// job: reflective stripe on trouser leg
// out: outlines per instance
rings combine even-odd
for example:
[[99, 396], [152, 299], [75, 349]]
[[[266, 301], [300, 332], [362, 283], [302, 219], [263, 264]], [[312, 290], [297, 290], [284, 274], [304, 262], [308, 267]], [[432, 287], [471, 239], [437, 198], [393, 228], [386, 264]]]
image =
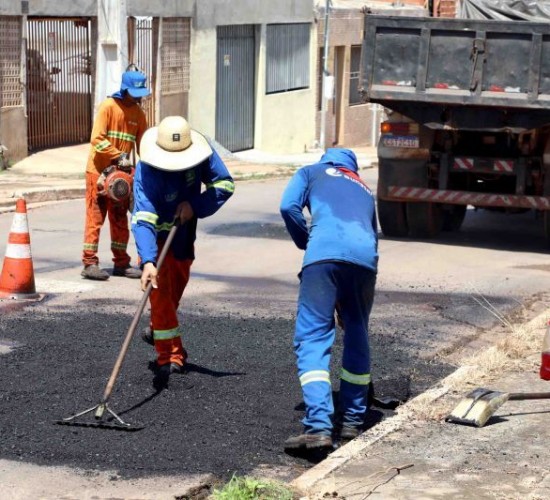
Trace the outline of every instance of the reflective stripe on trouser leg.
[[129, 200], [122, 202], [118, 202], [108, 199], [107, 204], [110, 227], [111, 245], [111, 249], [113, 256], [113, 262], [116, 267], [127, 267], [130, 263], [131, 258], [127, 252], [127, 246], [129, 239], [129, 223], [128, 218]]
[[[177, 312], [178, 306], [190, 276], [191, 260], [176, 260], [171, 250], [169, 250], [159, 272], [158, 281], [158, 288], [152, 289], [150, 297], [151, 311], [151, 327], [158, 357], [157, 362], [161, 365], [173, 362], [183, 365], [185, 361]], [[159, 254], [163, 244], [159, 243]]]
[[361, 426], [364, 422], [365, 414], [367, 410], [369, 385], [371, 381], [370, 368], [370, 356], [368, 334], [369, 317], [373, 303], [376, 274], [368, 269], [353, 265], [348, 265], [343, 268], [338, 278], [340, 283], [338, 300], [340, 304], [343, 323], [345, 328], [340, 390], [339, 407], [342, 414], [342, 424], [353, 426]]
[[319, 433], [330, 434], [332, 430], [332, 416], [334, 411], [329, 373], [330, 353], [335, 334], [334, 315], [334, 309], [336, 301], [336, 287], [333, 280], [332, 263], [321, 263], [308, 266], [302, 269], [294, 344], [297, 359], [298, 373], [301, 381], [306, 413], [302, 421], [305, 433]]
[[82, 260], [83, 266], [93, 265], [97, 265], [99, 262], [97, 255], [100, 235], [100, 231], [105, 221], [107, 213], [107, 203], [105, 198], [98, 198], [97, 189], [97, 181], [100, 175], [87, 172], [86, 177], [85, 210], [85, 219], [84, 238]]

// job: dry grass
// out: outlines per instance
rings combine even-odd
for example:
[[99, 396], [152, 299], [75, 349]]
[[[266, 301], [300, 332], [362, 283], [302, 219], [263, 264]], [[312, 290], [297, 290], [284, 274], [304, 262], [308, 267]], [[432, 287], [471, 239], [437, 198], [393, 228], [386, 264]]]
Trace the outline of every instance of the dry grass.
[[503, 315], [482, 296], [476, 296], [475, 301], [494, 315], [497, 320], [505, 326], [508, 333], [496, 344], [464, 360], [462, 366], [441, 382], [442, 394], [449, 394], [449, 398], [436, 400], [427, 393], [415, 399], [410, 409], [415, 418], [422, 420], [441, 420], [464, 394], [473, 388], [483, 386], [495, 380], [498, 375], [519, 368], [523, 370], [535, 368], [528, 358], [533, 355], [540, 352], [545, 326], [549, 318], [544, 315], [540, 315], [530, 322], [515, 324]]

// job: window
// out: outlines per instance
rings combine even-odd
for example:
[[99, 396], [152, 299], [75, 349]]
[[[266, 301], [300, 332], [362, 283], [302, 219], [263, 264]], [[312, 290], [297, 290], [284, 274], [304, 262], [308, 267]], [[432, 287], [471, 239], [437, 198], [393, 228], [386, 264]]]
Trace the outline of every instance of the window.
[[189, 18], [163, 18], [162, 23], [162, 41], [161, 52], [162, 64], [161, 83], [162, 95], [178, 94], [184, 92], [188, 92], [190, 88], [190, 34], [191, 30]]
[[0, 65], [0, 107], [16, 107], [22, 105], [22, 87], [20, 82], [21, 48], [21, 36], [22, 38], [21, 22], [19, 18], [14, 16], [0, 16], [0, 45], [2, 49]]
[[309, 62], [310, 24], [298, 23], [300, 24], [277, 24], [267, 25], [266, 50], [266, 90], [267, 94], [309, 88]]
[[351, 46], [350, 69], [350, 77], [349, 81], [350, 85], [349, 90], [349, 105], [357, 105], [363, 103], [361, 95], [359, 91], [359, 78], [360, 72], [361, 50], [361, 46]]

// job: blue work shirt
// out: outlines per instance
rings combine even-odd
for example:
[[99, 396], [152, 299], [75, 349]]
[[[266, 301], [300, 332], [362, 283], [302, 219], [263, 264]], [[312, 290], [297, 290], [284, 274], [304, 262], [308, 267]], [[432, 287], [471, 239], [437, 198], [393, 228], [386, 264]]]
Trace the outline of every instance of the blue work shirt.
[[[350, 149], [330, 148], [322, 157], [318, 163], [304, 167], [297, 171], [290, 180], [283, 194], [280, 211], [288, 231], [297, 247], [305, 250], [302, 268], [321, 261], [338, 261], [352, 263], [377, 272], [378, 252], [377, 222], [374, 197], [371, 191], [357, 176], [358, 169], [356, 156]], [[311, 223], [309, 229], [303, 211], [306, 206], [311, 216]], [[351, 172], [347, 173], [338, 166]]]
[[[210, 157], [191, 169], [176, 171], [161, 170], [141, 161], [137, 164], [134, 179], [134, 207], [132, 217], [132, 230], [142, 265], [148, 262], [156, 264], [157, 254], [157, 240], [165, 240], [169, 231], [174, 224], [176, 209], [181, 202], [188, 201], [194, 210], [194, 217], [178, 228], [171, 246], [174, 257], [179, 260], [194, 259], [194, 243], [196, 236], [197, 218], [205, 218], [215, 213], [234, 193], [234, 182], [224, 163], [214, 150]], [[206, 188], [202, 190], [203, 183]]]

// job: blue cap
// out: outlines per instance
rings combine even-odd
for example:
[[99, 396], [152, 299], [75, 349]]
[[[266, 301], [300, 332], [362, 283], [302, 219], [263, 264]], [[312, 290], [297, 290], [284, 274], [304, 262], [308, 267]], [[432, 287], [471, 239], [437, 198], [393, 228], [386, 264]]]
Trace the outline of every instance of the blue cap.
[[146, 86], [146, 76], [139, 71], [127, 71], [122, 74], [121, 92], [126, 90], [131, 97], [138, 98], [144, 97], [150, 95], [150, 90]]

